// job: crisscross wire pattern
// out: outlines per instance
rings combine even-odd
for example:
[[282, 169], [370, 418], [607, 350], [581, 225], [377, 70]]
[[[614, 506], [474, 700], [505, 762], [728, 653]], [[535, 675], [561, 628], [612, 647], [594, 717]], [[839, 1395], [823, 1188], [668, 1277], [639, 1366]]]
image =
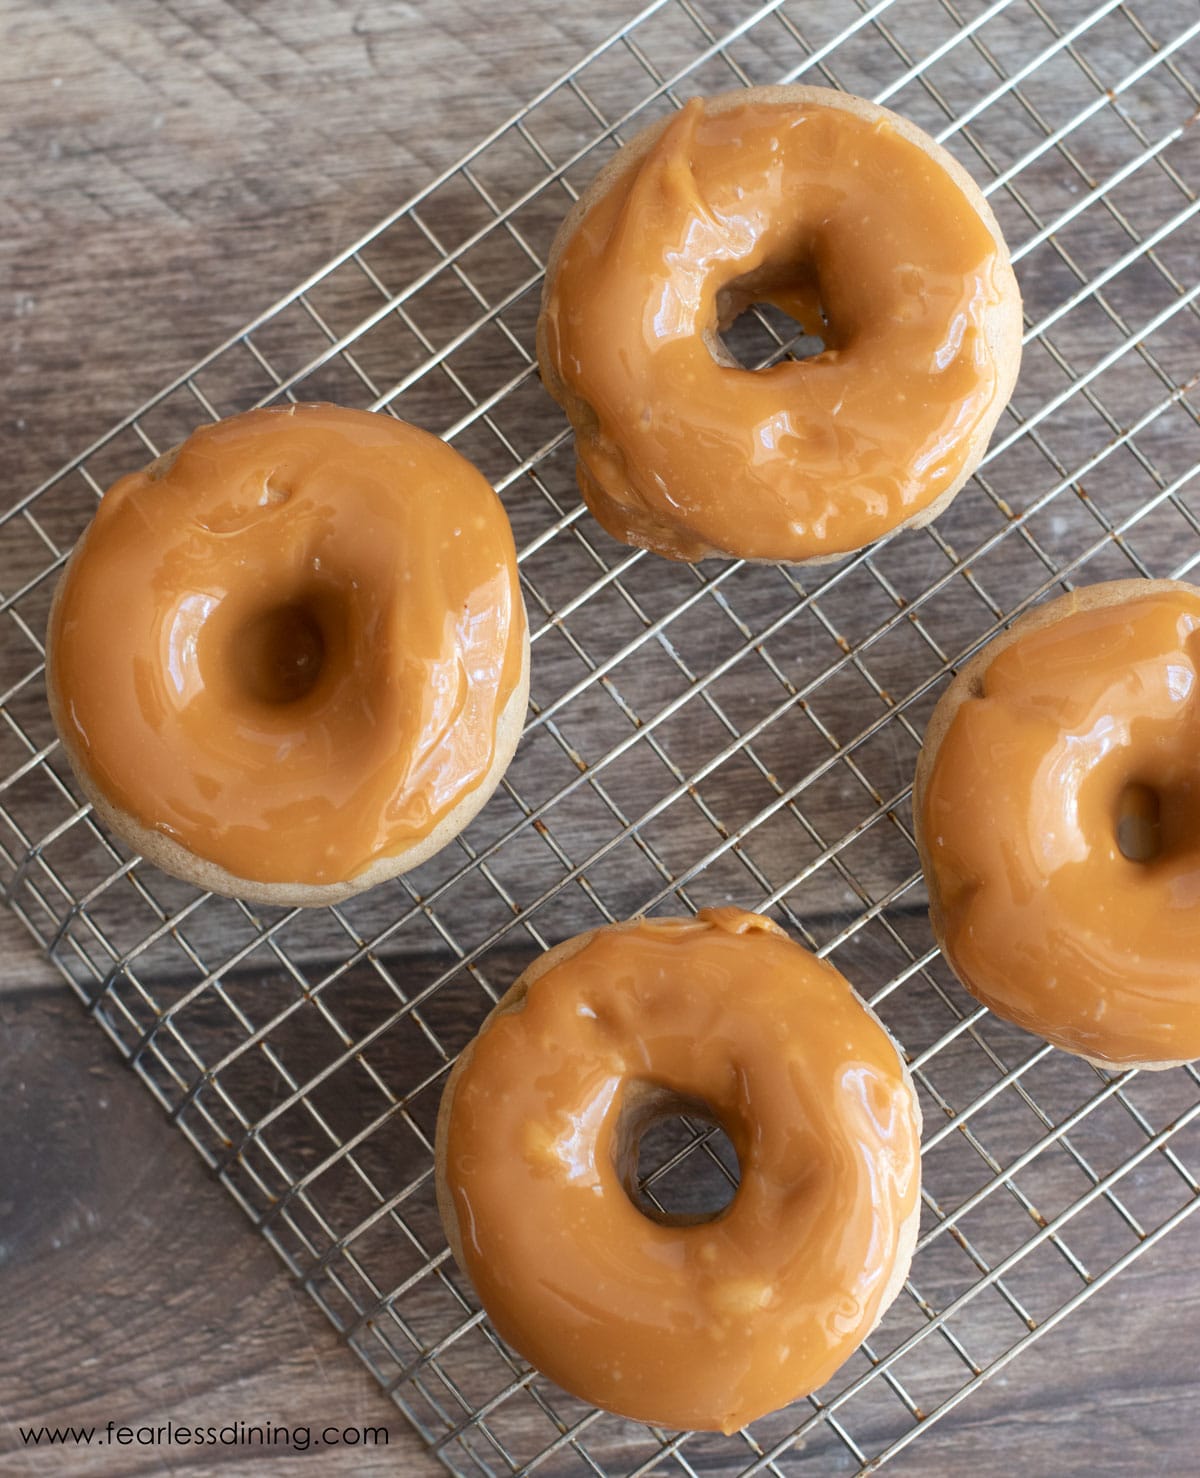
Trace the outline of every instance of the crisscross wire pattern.
[[[4, 894], [117, 1047], [418, 1431], [458, 1475], [853, 1472], [890, 1458], [1200, 1206], [1200, 1079], [1194, 1071], [1109, 1075], [999, 1023], [962, 992], [933, 945], [912, 837], [910, 783], [923, 725], [952, 670], [1031, 603], [1078, 583], [1131, 575], [1186, 577], [1200, 562], [1197, 352], [1200, 17], [1172, 0], [833, 0], [821, 6], [744, 0], [654, 0], [462, 161], [0, 517], [0, 875]], [[731, 1438], [663, 1432], [589, 1409], [530, 1372], [492, 1333], [449, 1258], [434, 1206], [432, 1134], [448, 1068], [491, 1005], [537, 952], [581, 929], [642, 911], [677, 912], [724, 901], [768, 911], [855, 982], [904, 1045], [926, 1110], [924, 1223], [908, 1285], [870, 1341], [825, 1390]], [[42, 636], [55, 578], [104, 485], [209, 419], [282, 399], [328, 399], [390, 412], [439, 432], [487, 473], [505, 501], [516, 534], [533, 635], [533, 688], [525, 739], [501, 790], [459, 841], [414, 873], [332, 910], [274, 912], [200, 894], [127, 856], [82, 804], [56, 744], [44, 700]], [[796, 79], [848, 89], [894, 106], [935, 134], [980, 180], [1011, 242], [1026, 307], [1025, 359], [1018, 390], [977, 477], [933, 528], [895, 537], [817, 573], [723, 562], [678, 567], [612, 543], [580, 509], [569, 430], [538, 384], [532, 348], [544, 254], [570, 202], [630, 133], [694, 94]], [[733, 1175], [711, 1127], [680, 1119], [645, 1169], [644, 1195], [668, 1203], [677, 1185]], [[803, 348], [766, 312], [736, 326], [738, 356], [754, 367]]]

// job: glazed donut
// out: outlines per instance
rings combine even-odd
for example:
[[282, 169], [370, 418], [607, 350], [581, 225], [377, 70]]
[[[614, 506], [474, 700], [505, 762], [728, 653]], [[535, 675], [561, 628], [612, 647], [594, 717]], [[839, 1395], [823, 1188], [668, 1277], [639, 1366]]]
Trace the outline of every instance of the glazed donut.
[[[585, 933], [547, 952], [520, 977], [455, 1064], [443, 1095], [436, 1137], [437, 1199], [450, 1246], [501, 1337], [545, 1374], [582, 1399], [620, 1414], [669, 1427], [731, 1431], [823, 1384], [870, 1332], [901, 1288], [911, 1259], [919, 1218], [919, 1108], [906, 1070], [888, 1033], [835, 970], [792, 942], [771, 920], [722, 907], [689, 919], [636, 920]], [[714, 1219], [653, 1217], [635, 1204], [638, 1141], [651, 1122], [681, 1111], [720, 1124], [738, 1153], [741, 1181], [731, 1204]]]
[[[677, 560], [718, 554], [802, 564], [834, 560], [900, 527], [923, 525], [942, 511], [974, 471], [1015, 382], [1021, 351], [1021, 301], [1006, 247], [991, 209], [964, 168], [916, 126], [872, 103], [833, 90], [783, 85], [700, 98], [641, 132], [614, 157], [571, 210], [551, 247], [538, 330], [538, 355], [543, 381], [575, 426], [579, 487], [594, 516], [612, 536]], [[827, 346], [813, 358], [749, 372], [728, 354], [719, 333], [753, 302], [774, 303]]]
[[914, 786], [914, 818], [935, 936], [964, 987], [995, 1013], [1100, 1066], [1169, 1067], [1200, 1057], [1200, 591], [1182, 582], [1127, 580], [1074, 591], [1022, 617], [965, 665], [931, 715]]
[[145, 469], [122, 478], [106, 494], [60, 576], [47, 631], [47, 687], [52, 714], [66, 756], [99, 817], [126, 843], [162, 868], [214, 892], [266, 903], [313, 906], [342, 899], [423, 862], [467, 825], [495, 788], [518, 742], [527, 701], [528, 639], [511, 532], [501, 503], [481, 474], [442, 441], [388, 416], [317, 404], [256, 410], [203, 428]]

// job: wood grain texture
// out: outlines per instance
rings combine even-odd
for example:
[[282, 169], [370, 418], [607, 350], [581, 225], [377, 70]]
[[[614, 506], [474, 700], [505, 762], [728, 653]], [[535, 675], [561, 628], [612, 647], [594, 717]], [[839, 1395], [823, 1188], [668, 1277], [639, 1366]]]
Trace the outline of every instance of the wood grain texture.
[[39, 480], [462, 154], [631, 10], [627, 3], [494, 7], [481, 0], [393, 4], [235, 0], [59, 0], [42, 7], [6, 0], [0, 78], [5, 123], [0, 200], [0, 281], [4, 282], [6, 351], [0, 369], [4, 464], [11, 486], [25, 488]]
[[[12, 492], [28, 489], [453, 159], [633, 10], [633, 0], [381, 3], [266, 0], [56, 0], [46, 5], [0, 4], [0, 451]], [[0, 919], [0, 1402], [0, 1465], [4, 1471], [126, 1473], [245, 1471], [433, 1474], [438, 1469], [322, 1318], [6, 915]], [[1200, 1244], [1193, 1221], [909, 1449], [893, 1472], [1004, 1477], [1014, 1469], [1072, 1475], [1181, 1473], [1194, 1467]], [[14, 1451], [13, 1425], [108, 1420], [324, 1420], [389, 1424], [387, 1456], [242, 1451], [218, 1466], [193, 1453], [93, 1451], [87, 1464]], [[787, 1473], [846, 1471], [835, 1446], [783, 1459]], [[1064, 296], [1062, 273], [1052, 260], [1033, 279], [1041, 312]], [[478, 1002], [446, 1013], [438, 1029], [456, 1043], [478, 1017]], [[822, 713], [836, 731], [861, 698], [832, 695]], [[299, 1074], [320, 1066], [316, 1034], [295, 1046]], [[0, 570], [0, 591], [20, 584], [37, 550]], [[365, 1088], [360, 1099], [331, 1105], [352, 1126], [373, 1102]], [[270, 1105], [279, 1083], [262, 1072], [246, 1090]], [[501, 981], [527, 964], [532, 949], [494, 965]], [[946, 1060], [967, 1086], [973, 1082], [967, 1053]], [[742, 773], [720, 800], [736, 811], [737, 788], [758, 782]], [[899, 779], [912, 763], [900, 745], [887, 761]], [[690, 831], [674, 854], [687, 860], [699, 846]], [[347, 991], [346, 1021], [368, 1022]], [[533, 743], [526, 764], [536, 769], [546, 752]], [[578, 723], [573, 736], [589, 751], [588, 724]]]
[[[440, 1471], [358, 1362], [351, 1357], [229, 1198], [205, 1175], [195, 1156], [65, 991], [9, 993], [0, 1004], [0, 1462], [4, 1473], [114, 1475], [228, 1472], [288, 1474], [318, 1470], [334, 1474], [412, 1473], [417, 1478]], [[280, 1427], [377, 1426], [389, 1429], [387, 1446], [294, 1451], [281, 1446], [213, 1449], [133, 1446], [32, 1448], [21, 1444], [19, 1426], [166, 1423], [193, 1426], [269, 1422]], [[11, 916], [0, 917], [0, 956], [7, 965], [28, 954]]]

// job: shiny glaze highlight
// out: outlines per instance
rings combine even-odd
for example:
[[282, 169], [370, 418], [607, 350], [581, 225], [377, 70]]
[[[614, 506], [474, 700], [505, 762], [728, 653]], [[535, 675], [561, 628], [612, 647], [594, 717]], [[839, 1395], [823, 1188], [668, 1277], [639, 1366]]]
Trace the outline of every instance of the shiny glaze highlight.
[[511, 533], [501, 504], [481, 474], [440, 440], [392, 418], [325, 404], [254, 411], [198, 430], [174, 453], [114, 484], [72, 557], [55, 603], [47, 642], [61, 732], [72, 758], [109, 802], [240, 879], [312, 884], [348, 881], [426, 834], [486, 776], [493, 759], [496, 721], [520, 679], [525, 626]]
[[[602, 929], [535, 978], [520, 1003], [501, 1003], [455, 1071], [439, 1128], [445, 1180], [467, 1270], [496, 1329], [523, 1355], [568, 1391], [620, 1413], [665, 1426], [732, 1430], [822, 1384], [877, 1322], [899, 1257], [907, 1265], [919, 1188], [919, 1115], [892, 1041], [835, 970], [795, 944], [766, 918], [725, 907], [688, 919], [644, 920]], [[732, 1141], [742, 1169], [739, 1190], [718, 1218], [693, 1225], [663, 1224], [637, 1209], [624, 1188], [632, 1145], [622, 1116], [650, 1090], [661, 1100], [704, 1104]]]
[[[985, 669], [981, 694], [962, 702], [942, 739], [920, 802], [921, 831], [934, 918], [951, 964], [968, 989], [994, 1011], [1070, 1051], [1118, 1065], [1169, 1063], [1200, 1057], [1200, 594], [1177, 588], [1072, 612], [1012, 641]], [[1132, 820], [1157, 854], [1134, 861], [1122, 850], [1124, 826]]]
[[[844, 106], [753, 102], [712, 113], [694, 98], [591, 205], [550, 269], [539, 340], [543, 377], [576, 426], [579, 485], [593, 514], [613, 536], [673, 558], [696, 559], [715, 552], [792, 561], [827, 558], [865, 545], [955, 491], [1009, 394], [1019, 348], [1019, 302], [1006, 251], [957, 181], [881, 109], [872, 123]], [[812, 358], [750, 372], [731, 361], [716, 336], [743, 308], [758, 300], [773, 303], [825, 338], [826, 350]], [[999, 366], [988, 337], [1011, 343], [1011, 365]]]

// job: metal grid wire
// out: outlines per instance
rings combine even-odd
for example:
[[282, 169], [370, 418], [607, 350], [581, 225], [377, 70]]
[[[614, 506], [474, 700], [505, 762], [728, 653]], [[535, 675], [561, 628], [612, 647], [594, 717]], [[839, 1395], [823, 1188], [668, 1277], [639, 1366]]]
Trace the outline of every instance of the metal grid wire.
[[[890, 1458], [1200, 1206], [1200, 1075], [1103, 1073], [997, 1021], [962, 993], [932, 944], [912, 835], [909, 787], [924, 722], [950, 673], [1008, 619], [1059, 587], [1126, 574], [1186, 576], [1200, 561], [1196, 355], [1200, 256], [1196, 111], [1200, 18], [1174, 0], [888, 0], [752, 6], [745, 0], [655, 0], [461, 162], [0, 518], [0, 629], [0, 872], [4, 893], [122, 1053], [428, 1443], [456, 1474], [632, 1474], [852, 1471]], [[642, 911], [674, 912], [729, 901], [770, 912], [855, 982], [905, 1046], [926, 1111], [924, 1221], [910, 1282], [872, 1339], [822, 1393], [731, 1438], [662, 1432], [589, 1409], [530, 1372], [493, 1335], [448, 1256], [433, 1202], [431, 1140], [439, 1094], [454, 1055], [533, 954], [580, 929]], [[198, 894], [124, 854], [80, 803], [51, 731], [42, 687], [42, 635], [55, 574], [106, 483], [210, 418], [289, 397], [382, 408], [440, 432], [492, 478], [514, 522], [533, 634], [533, 693], [525, 739], [502, 789], [464, 836], [417, 872], [329, 911], [271, 911]], [[531, 350], [544, 253], [571, 199], [631, 131], [695, 93], [798, 78], [845, 88], [893, 105], [938, 136], [983, 183], [1013, 247], [1028, 316], [1021, 383], [978, 476], [933, 528], [896, 537], [815, 574], [728, 562], [678, 567], [610, 542], [578, 505], [570, 433], [538, 384]], [[710, 1129], [681, 1120], [646, 1179], [646, 1193], [669, 1203], [676, 1182], [728, 1173]], [[740, 321], [736, 350], [752, 366], [789, 353], [788, 329], [766, 314]]]

